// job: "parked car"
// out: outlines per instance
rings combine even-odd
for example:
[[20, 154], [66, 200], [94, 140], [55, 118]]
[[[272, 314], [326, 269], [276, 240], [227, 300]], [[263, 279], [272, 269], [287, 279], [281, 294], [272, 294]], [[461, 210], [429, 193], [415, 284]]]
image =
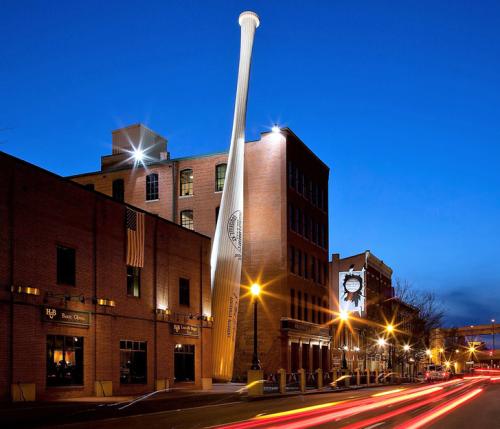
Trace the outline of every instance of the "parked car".
[[443, 368], [443, 367], [444, 366], [431, 364], [427, 366], [425, 374], [425, 379], [427, 382], [448, 380], [450, 377], [450, 372]]

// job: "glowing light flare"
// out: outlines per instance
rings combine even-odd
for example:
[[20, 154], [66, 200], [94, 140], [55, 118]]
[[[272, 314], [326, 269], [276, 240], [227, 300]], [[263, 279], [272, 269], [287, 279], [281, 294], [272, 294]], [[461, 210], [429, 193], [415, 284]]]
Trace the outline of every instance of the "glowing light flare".
[[342, 309], [341, 309], [339, 313], [339, 319], [345, 322], [346, 321], [349, 319], [349, 314], [346, 310]]
[[448, 413], [459, 406], [472, 399], [482, 392], [484, 390], [482, 388], [478, 388], [458, 398], [442, 405], [409, 421], [398, 426], [396, 429], [417, 429], [426, 425], [432, 421], [445, 414]]
[[272, 125], [271, 132], [275, 134], [279, 134], [281, 133], [281, 129], [276, 123], [273, 127]]
[[253, 283], [251, 286], [250, 290], [252, 295], [256, 297], [260, 295], [261, 290], [261, 286], [257, 283]]
[[271, 414], [258, 416], [256, 418], [257, 420], [274, 418], [276, 417], [289, 416], [306, 412], [314, 410], [318, 410], [329, 407], [334, 406], [343, 402], [344, 401], [333, 402], [327, 403], [311, 406], [290, 410]]
[[392, 324], [388, 324], [385, 329], [388, 333], [390, 333], [394, 332], [394, 326]]
[[387, 343], [385, 339], [383, 338], [378, 338], [377, 341], [377, 345], [381, 347], [385, 346]]
[[406, 344], [403, 346], [403, 350], [406, 352], [410, 351], [411, 349], [410, 345]]

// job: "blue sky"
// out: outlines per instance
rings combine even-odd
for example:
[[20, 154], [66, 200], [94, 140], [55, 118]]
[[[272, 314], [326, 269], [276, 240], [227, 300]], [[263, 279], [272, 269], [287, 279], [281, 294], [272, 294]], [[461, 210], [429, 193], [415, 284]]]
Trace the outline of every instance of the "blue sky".
[[99, 168], [99, 156], [110, 153], [111, 129], [141, 121], [168, 138], [172, 157], [226, 150], [229, 144], [239, 48], [238, 14], [249, 8], [261, 15], [261, 27], [257, 30], [248, 106], [247, 139], [253, 139], [276, 122], [288, 126], [330, 166], [330, 250], [345, 256], [369, 249], [394, 268], [394, 276], [409, 280], [416, 288], [435, 290], [448, 312], [448, 323], [478, 324], [500, 316], [500, 266], [498, 258], [500, 207], [500, 4], [495, 1], [407, 1], [403, 2], [343, 1], [243, 1], [31, 2], [2, 0], [0, 18], [0, 149], [65, 176]]

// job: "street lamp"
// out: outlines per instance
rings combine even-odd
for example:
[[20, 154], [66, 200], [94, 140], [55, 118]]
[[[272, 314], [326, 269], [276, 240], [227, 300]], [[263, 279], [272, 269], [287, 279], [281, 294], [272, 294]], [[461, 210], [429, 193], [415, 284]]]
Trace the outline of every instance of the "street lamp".
[[343, 340], [342, 343], [342, 369], [345, 370], [348, 368], [347, 363], [346, 354], [347, 348], [348, 350], [347, 343], [346, 322], [347, 322], [349, 318], [349, 314], [346, 310], [342, 309], [341, 308], [339, 315], [340, 320], [345, 323], [343, 324], [342, 331]]
[[491, 368], [493, 369], [494, 360], [495, 348], [495, 319], [491, 319], [492, 327], [492, 351]]
[[254, 299], [254, 335], [253, 354], [251, 370], [261, 370], [261, 367], [257, 352], [257, 309], [258, 297], [260, 293], [261, 288], [259, 284], [253, 283], [250, 289], [252, 295]]
[[432, 351], [429, 349], [426, 350], [426, 354], [428, 357], [428, 362], [429, 364], [432, 363]]
[[[389, 352], [388, 369], [392, 370], [393, 364], [392, 359], [393, 361], [393, 352], [392, 343], [390, 340], [388, 344], [389, 346]], [[388, 334], [392, 334], [394, 331], [394, 326], [391, 324], [387, 324], [385, 328], [385, 330]]]

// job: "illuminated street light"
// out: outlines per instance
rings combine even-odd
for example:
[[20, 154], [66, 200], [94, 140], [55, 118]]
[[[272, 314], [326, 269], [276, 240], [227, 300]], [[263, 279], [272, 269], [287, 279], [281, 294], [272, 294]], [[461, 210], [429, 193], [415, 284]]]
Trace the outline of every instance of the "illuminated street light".
[[278, 134], [281, 133], [281, 128], [277, 125], [275, 124], [272, 128], [272, 130], [271, 128], [272, 133]]
[[251, 285], [250, 291], [254, 298], [254, 341], [253, 354], [251, 370], [261, 370], [260, 362], [258, 358], [257, 345], [257, 305], [258, 301], [257, 297], [260, 295], [261, 287], [257, 282]]
[[339, 315], [340, 320], [345, 321], [347, 321], [349, 319], [349, 315], [347, 311], [342, 309], [341, 308]]
[[377, 341], [377, 345], [381, 347], [385, 346], [387, 343], [385, 339], [383, 338], [378, 338]]
[[403, 346], [403, 350], [406, 352], [410, 351], [411, 348], [410, 345], [406, 344]]
[[429, 357], [432, 356], [432, 352], [429, 348], [428, 350], [427, 348], [426, 353]]
[[141, 149], [137, 148], [138, 149], [134, 149], [133, 153], [134, 159], [137, 163], [142, 162], [144, 158], [144, 153]]
[[255, 283], [253, 285], [252, 283], [250, 290], [253, 296], [255, 297], [259, 296], [261, 288], [259, 284]]
[[385, 329], [387, 329], [385, 330], [389, 333], [392, 333], [394, 330], [394, 326], [392, 324], [388, 324]]
[[468, 350], [469, 350], [470, 353], [474, 353], [476, 350], [474, 346], [470, 346]]
[[459, 349], [456, 349], [455, 352], [458, 353], [459, 353]]
[[444, 351], [443, 347], [442, 349], [441, 347], [439, 350], [439, 353], [443, 353]]

